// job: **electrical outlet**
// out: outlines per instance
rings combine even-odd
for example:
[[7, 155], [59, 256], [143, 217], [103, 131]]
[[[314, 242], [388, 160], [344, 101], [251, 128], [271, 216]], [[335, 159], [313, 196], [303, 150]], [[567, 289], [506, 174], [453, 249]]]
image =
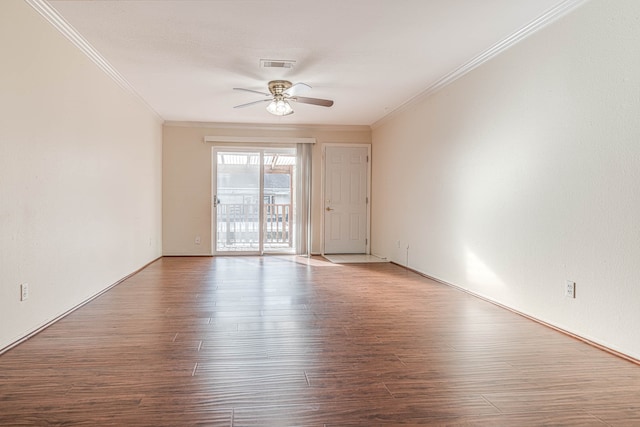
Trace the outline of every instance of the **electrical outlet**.
[[195, 243], [196, 245], [200, 245], [201, 243], [201, 238], [200, 236], [196, 236], [195, 239]]
[[20, 289], [21, 293], [20, 297], [20, 301], [24, 301], [28, 299], [29, 295], [29, 287], [28, 283], [24, 283], [20, 285]]
[[576, 296], [576, 286], [575, 282], [567, 280], [565, 286], [565, 297], [570, 298], [575, 298]]

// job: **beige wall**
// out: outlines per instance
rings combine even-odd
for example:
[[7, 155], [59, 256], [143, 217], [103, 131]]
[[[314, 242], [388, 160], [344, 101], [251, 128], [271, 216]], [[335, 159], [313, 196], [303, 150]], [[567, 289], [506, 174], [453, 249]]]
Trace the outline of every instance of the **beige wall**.
[[[164, 125], [163, 140], [163, 251], [165, 255], [208, 255], [212, 254], [211, 245], [211, 152], [213, 144], [204, 142], [205, 136], [278, 137], [300, 137], [316, 138], [317, 142], [313, 148], [312, 183], [312, 253], [320, 253], [321, 249], [320, 237], [321, 199], [321, 184], [322, 146], [327, 143], [371, 143], [371, 135], [368, 127], [354, 126], [296, 127], [236, 125], [181, 123], [168, 123]], [[201, 245], [195, 244], [196, 235], [201, 237]]]
[[[0, 4], [0, 199], [0, 349], [14, 342], [161, 255], [161, 121], [132, 95], [121, 88], [22, 0], [3, 0]], [[20, 303], [20, 283], [30, 284], [30, 298]]]
[[[434, 95], [373, 130], [373, 250], [420, 271], [472, 291], [634, 357], [640, 358], [640, 132], [640, 54], [640, 3], [635, 0], [592, 0]], [[562, 296], [566, 279], [577, 282], [577, 299]], [[469, 321], [480, 321], [471, 312]]]

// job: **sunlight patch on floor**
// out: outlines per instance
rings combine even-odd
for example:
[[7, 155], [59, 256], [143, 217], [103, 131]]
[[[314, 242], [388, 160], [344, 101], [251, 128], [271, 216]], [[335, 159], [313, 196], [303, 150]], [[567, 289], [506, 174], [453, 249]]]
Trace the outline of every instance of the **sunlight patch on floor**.
[[384, 263], [389, 262], [387, 259], [378, 257], [373, 255], [361, 254], [325, 254], [324, 257], [331, 262], [337, 264], [360, 263]]

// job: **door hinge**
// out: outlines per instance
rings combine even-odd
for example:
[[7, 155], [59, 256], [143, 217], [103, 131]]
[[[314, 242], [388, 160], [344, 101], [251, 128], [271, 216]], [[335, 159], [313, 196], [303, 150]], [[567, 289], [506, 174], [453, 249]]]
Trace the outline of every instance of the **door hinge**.
[[367, 154], [366, 159], [367, 164], [369, 161], [369, 157]]
[[370, 203], [369, 202], [369, 198], [367, 196], [365, 202], [366, 200], [366, 204]]
[[368, 245], [368, 239], [365, 239], [365, 245]]

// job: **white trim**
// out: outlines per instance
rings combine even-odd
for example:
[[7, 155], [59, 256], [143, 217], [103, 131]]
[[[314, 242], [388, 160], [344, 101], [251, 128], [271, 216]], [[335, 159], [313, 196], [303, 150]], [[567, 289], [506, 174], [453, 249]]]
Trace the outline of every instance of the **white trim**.
[[320, 124], [314, 125], [309, 124], [305, 125], [289, 124], [290, 125], [259, 123], [239, 123], [217, 122], [181, 121], [166, 120], [164, 124], [171, 127], [205, 128], [214, 129], [224, 129], [245, 130], [249, 129], [262, 131], [303, 132], [331, 131], [350, 132], [365, 132], [370, 131], [370, 126], [366, 125], [324, 125]]
[[366, 237], [365, 254], [369, 255], [371, 248], [371, 191], [372, 169], [372, 145], [369, 143], [364, 144], [356, 143], [322, 143], [322, 150], [321, 185], [321, 208], [320, 231], [320, 242], [321, 250], [320, 255], [325, 256], [324, 228], [325, 220], [325, 198], [326, 158], [326, 147], [353, 147], [366, 146], [368, 159], [367, 164], [367, 200], [368, 202], [366, 207], [367, 211]]
[[214, 196], [217, 202], [217, 148], [213, 145], [210, 149], [210, 162], [209, 166], [211, 187], [208, 197], [210, 202], [208, 203], [210, 211], [209, 219], [211, 236], [210, 237], [210, 248], [211, 254], [209, 255], [216, 256], [217, 254], [217, 203], [215, 208], [214, 205]]
[[269, 143], [293, 144], [304, 143], [316, 144], [316, 138], [279, 137], [244, 137], [222, 136], [204, 136], [204, 142], [211, 143], [249, 143], [247, 144], [256, 143], [262, 144]]
[[516, 31], [459, 67], [442, 77], [419, 94], [411, 98], [394, 110], [372, 124], [370, 128], [375, 129], [381, 126], [392, 118], [423, 101], [440, 90], [501, 53], [505, 51], [520, 41], [534, 33], [578, 7], [590, 0], [566, 0], [548, 10], [542, 15], [522, 28]]
[[164, 120], [140, 95], [133, 87], [104, 57], [68, 22], [51, 6], [44, 0], [23, 0], [28, 4], [50, 23], [56, 29], [93, 62], [106, 74], [122, 88], [132, 94], [160, 119], [164, 122]]

